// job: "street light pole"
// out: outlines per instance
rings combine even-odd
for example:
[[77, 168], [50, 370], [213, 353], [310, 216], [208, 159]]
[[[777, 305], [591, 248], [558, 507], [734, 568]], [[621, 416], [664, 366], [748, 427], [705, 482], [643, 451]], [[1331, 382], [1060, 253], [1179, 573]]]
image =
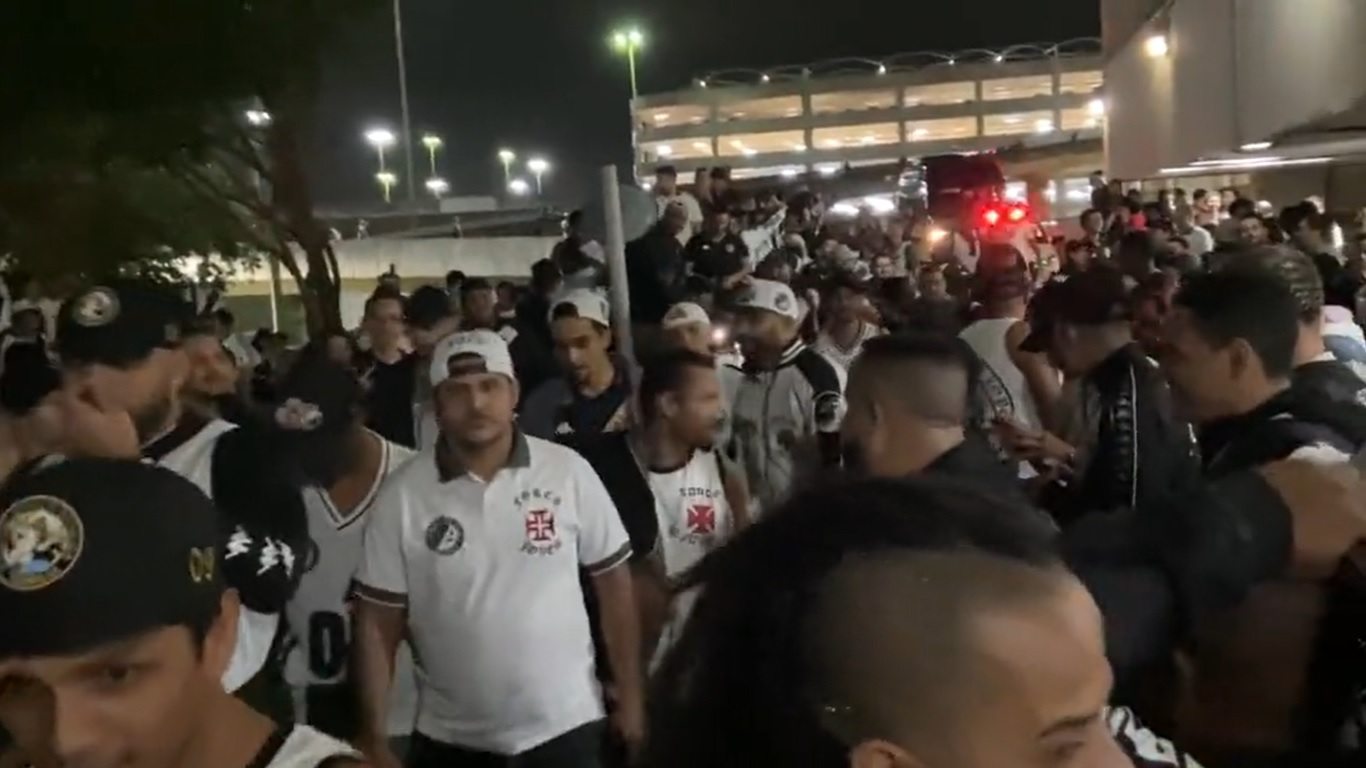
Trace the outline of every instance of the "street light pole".
[[392, 196], [391, 194], [392, 188], [397, 182], [397, 177], [392, 172], [384, 171], [376, 174], [376, 179], [381, 185], [383, 192], [384, 202], [389, 205], [392, 201]]
[[638, 97], [636, 65], [636, 53], [643, 45], [644, 40], [643, 33], [637, 28], [632, 28], [628, 30], [619, 30], [613, 33], [613, 45], [617, 50], [625, 53], [627, 57], [632, 101]]
[[629, 44], [627, 52], [629, 75], [632, 98], [633, 100], [638, 97], [638, 93], [636, 67], [636, 52], [637, 48], [636, 43], [633, 41]]
[[393, 10], [395, 31], [396, 51], [400, 91], [400, 101], [404, 151], [406, 164], [408, 201], [412, 202], [417, 200], [415, 184], [415, 169], [412, 142], [413, 135], [411, 125], [410, 107], [406, 73], [405, 51], [401, 11], [401, 0], [393, 0]]
[[431, 178], [438, 178], [437, 161], [437, 152], [443, 147], [444, 143], [440, 137], [434, 134], [424, 134], [422, 141], [429, 153]]
[[498, 154], [499, 159], [503, 165], [505, 178], [505, 186], [510, 185], [512, 180], [511, 173], [511, 163], [516, 160], [516, 155], [511, 149], [500, 149]]
[[390, 130], [383, 128], [373, 128], [365, 132], [364, 139], [376, 149], [379, 163], [378, 172], [382, 174], [387, 172], [385, 150], [396, 142], [396, 138]]
[[535, 178], [537, 197], [541, 197], [543, 193], [543, 176], [549, 168], [549, 164], [544, 158], [534, 157], [528, 160], [527, 166], [528, 170], [532, 173]]

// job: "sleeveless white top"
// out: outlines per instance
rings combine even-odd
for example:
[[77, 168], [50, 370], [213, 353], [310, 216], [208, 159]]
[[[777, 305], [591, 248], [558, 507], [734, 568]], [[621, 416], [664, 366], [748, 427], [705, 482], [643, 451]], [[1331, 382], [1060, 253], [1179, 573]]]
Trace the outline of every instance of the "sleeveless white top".
[[994, 318], [976, 321], [961, 332], [960, 337], [973, 350], [984, 366], [984, 393], [991, 403], [994, 418], [1010, 418], [1029, 430], [1042, 430], [1044, 426], [1034, 399], [1023, 374], [1011, 358], [1006, 342], [1007, 333], [1019, 320], [1012, 318]]
[[[666, 576], [672, 580], [683, 574], [707, 554], [727, 541], [735, 532], [734, 516], [725, 493], [723, 479], [716, 452], [698, 449], [683, 467], [671, 472], [647, 471], [646, 476], [654, 498], [659, 530], [658, 547]], [[661, 635], [651, 666], [656, 666], [681, 633], [696, 596], [691, 591], [674, 597], [671, 616]]]
[[[373, 506], [385, 478], [415, 454], [409, 449], [381, 438], [382, 454], [379, 470], [365, 497], [346, 515], [337, 509], [324, 489], [309, 486], [302, 491], [310, 535], [315, 548], [298, 588], [284, 610], [290, 632], [284, 670], [285, 681], [297, 689], [318, 685], [338, 684], [347, 681], [353, 636], [348, 596], [353, 578], [361, 562], [364, 530], [371, 513], [382, 513]], [[416, 678], [410, 647], [402, 642], [396, 657], [389, 710], [389, 736], [410, 735], [417, 716]], [[296, 715], [301, 723], [308, 719], [301, 697], [296, 697]]]

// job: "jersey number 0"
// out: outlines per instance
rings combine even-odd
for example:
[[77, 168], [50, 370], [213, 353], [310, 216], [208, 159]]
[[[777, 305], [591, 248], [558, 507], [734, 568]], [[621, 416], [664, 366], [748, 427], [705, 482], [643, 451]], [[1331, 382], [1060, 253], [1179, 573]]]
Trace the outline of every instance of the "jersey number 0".
[[340, 614], [328, 612], [315, 612], [309, 617], [308, 640], [308, 660], [310, 671], [319, 679], [326, 680], [342, 676], [347, 667], [349, 651], [349, 643], [346, 619]]

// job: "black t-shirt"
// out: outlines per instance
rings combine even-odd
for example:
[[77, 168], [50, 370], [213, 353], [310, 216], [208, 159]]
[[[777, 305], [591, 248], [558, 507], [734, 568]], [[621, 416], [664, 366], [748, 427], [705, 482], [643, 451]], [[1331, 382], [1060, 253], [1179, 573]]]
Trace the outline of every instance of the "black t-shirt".
[[414, 419], [413, 403], [417, 371], [417, 357], [409, 353], [393, 363], [372, 360], [362, 377], [367, 389], [365, 400], [368, 427], [386, 439], [409, 448], [416, 448], [416, 429]]
[[693, 273], [711, 279], [719, 279], [728, 277], [742, 271], [748, 254], [748, 248], [740, 237], [728, 232], [716, 241], [704, 234], [695, 235], [689, 242], [686, 249], [686, 256], [692, 267]]
[[[575, 448], [597, 472], [617, 510], [632, 547], [632, 563], [640, 562], [652, 554], [657, 543], [658, 525], [653, 494], [630, 448], [626, 432], [599, 434], [594, 439], [577, 441]], [[581, 570], [580, 574], [595, 652], [597, 675], [602, 682], [609, 682], [613, 679], [602, 633], [595, 593], [588, 572]]]

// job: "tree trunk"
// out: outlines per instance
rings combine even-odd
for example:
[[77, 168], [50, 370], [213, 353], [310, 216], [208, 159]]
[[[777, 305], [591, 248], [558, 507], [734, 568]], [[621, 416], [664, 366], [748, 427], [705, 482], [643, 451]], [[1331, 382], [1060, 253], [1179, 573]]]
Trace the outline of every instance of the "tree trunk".
[[329, 240], [329, 229], [314, 217], [311, 192], [303, 165], [299, 138], [304, 122], [289, 103], [277, 104], [268, 102], [267, 107], [274, 118], [265, 141], [273, 179], [272, 200], [303, 254], [302, 270], [293, 251], [280, 254], [281, 262], [294, 279], [301, 298], [309, 338], [315, 338], [326, 331], [343, 330], [340, 314], [340, 277]]

